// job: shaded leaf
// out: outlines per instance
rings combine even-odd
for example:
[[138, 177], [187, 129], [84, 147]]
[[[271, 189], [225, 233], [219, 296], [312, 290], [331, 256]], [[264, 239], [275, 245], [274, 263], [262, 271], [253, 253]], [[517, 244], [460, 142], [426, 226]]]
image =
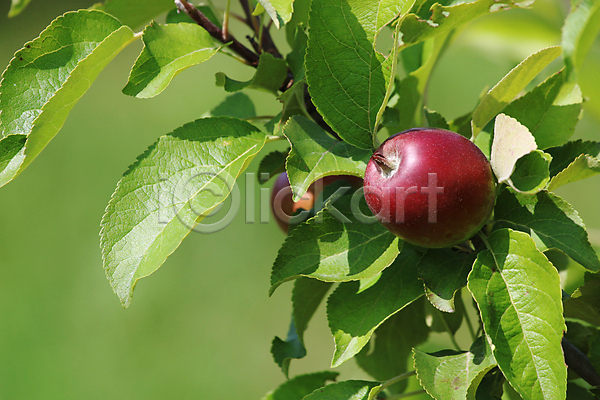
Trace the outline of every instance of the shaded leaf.
[[586, 179], [600, 173], [600, 160], [597, 158], [589, 156], [590, 155], [581, 154], [566, 168], [553, 177], [548, 186], [548, 190], [554, 190], [559, 187], [575, 181]]
[[306, 50], [308, 42], [308, 37], [304, 29], [301, 27], [298, 31], [295, 36], [295, 40], [293, 43], [292, 51], [286, 56], [286, 59], [294, 78], [295, 83], [305, 79], [304, 61], [305, 57]]
[[489, 345], [484, 337], [480, 337], [473, 344], [468, 352], [448, 355], [435, 354], [428, 354], [413, 348], [413, 356], [418, 379], [425, 390], [435, 399], [456, 400], [473, 399], [478, 386], [485, 374], [497, 365]]
[[493, 170], [497, 178], [500, 183], [507, 182], [513, 172], [518, 159], [525, 155], [534, 151], [537, 147], [535, 140], [527, 128], [514, 119], [503, 114], [499, 114], [496, 118], [493, 141], [491, 151], [491, 157], [490, 162]]
[[[453, 336], [458, 330], [461, 327], [466, 310], [459, 291], [454, 297], [454, 303], [453, 305], [454, 311], [450, 312], [445, 312], [440, 310], [432, 305], [431, 301], [426, 303], [425, 310], [426, 320], [431, 330], [436, 332], [451, 333]], [[425, 294], [430, 295], [429, 290]]]
[[547, 79], [528, 93], [506, 106], [502, 113], [514, 118], [527, 127], [535, 139], [539, 149], [545, 149], [549, 147], [561, 145], [571, 137], [580, 118], [582, 97], [578, 87], [571, 88], [579, 94], [573, 100], [562, 100], [566, 97], [562, 92], [565, 76], [565, 72], [561, 70]]
[[219, 50], [214, 47], [212, 36], [204, 29], [196, 24], [184, 23], [163, 25], [153, 22], [145, 28], [142, 37], [144, 47], [131, 70], [127, 84], [123, 89], [123, 93], [140, 98], [150, 98], [156, 96], [166, 88], [174, 77], [186, 69], [192, 66], [208, 60]]
[[308, 278], [299, 278], [295, 280], [292, 295], [293, 316], [296, 326], [296, 331], [301, 342], [303, 342], [304, 333], [306, 330], [311, 319], [332, 285], [331, 283]]
[[564, 302], [564, 312], [565, 318], [571, 318], [581, 320], [587, 322], [596, 326], [600, 326], [600, 275], [586, 272], [585, 277], [585, 284], [579, 288], [568, 298]]
[[236, 92], [246, 88], [256, 89], [265, 91], [276, 94], [283, 83], [287, 75], [287, 66], [285, 60], [276, 58], [269, 53], [263, 53], [260, 57], [259, 63], [255, 74], [251, 80], [243, 82], [234, 80], [228, 77], [222, 72], [216, 73], [216, 85], [224, 87], [225, 91], [230, 92]]
[[600, 142], [590, 141], [584, 141], [579, 140], [568, 142], [563, 145], [547, 149], [546, 152], [552, 156], [552, 161], [550, 165], [550, 172], [551, 178], [555, 176], [566, 168], [577, 159], [580, 155], [585, 154], [596, 158], [600, 153]]
[[137, 280], [154, 272], [179, 245], [192, 229], [211, 232], [226, 225], [227, 220], [220, 221], [217, 226], [197, 225], [200, 221], [228, 197], [234, 187], [235, 181], [263, 146], [266, 138], [257, 128], [247, 122], [225, 117], [204, 118], [189, 123], [162, 137], [137, 159], [118, 184], [101, 222], [101, 246], [105, 271], [114, 290], [125, 307], [130, 304], [134, 287]]
[[449, 130], [450, 128], [444, 117], [439, 113], [425, 108], [425, 115], [427, 122], [428, 126], [431, 127], [439, 128]]
[[292, 359], [299, 359], [305, 357], [307, 353], [302, 340], [300, 338], [297, 333], [294, 318], [292, 318], [287, 337], [285, 341], [276, 336], [272, 342], [271, 353], [275, 362], [282, 370], [287, 379], [289, 376], [289, 367]]
[[529, 56], [514, 68], [491, 89], [483, 98], [474, 112], [472, 122], [472, 130], [473, 136], [477, 136], [484, 127], [490, 121], [510, 103], [533, 79], [540, 72], [561, 54], [561, 48], [556, 46], [543, 49]]
[[124, 25], [128, 25], [132, 28], [137, 28], [158, 16], [172, 9], [174, 4], [172, 0], [145, 0], [142, 8], [138, 0], [108, 0], [103, 3], [94, 5], [92, 8], [103, 11], [112, 15], [121, 21]]
[[255, 117], [256, 115], [255, 107], [249, 96], [242, 92], [238, 92], [226, 97], [221, 103], [211, 110], [206, 116], [226, 116], [241, 119], [245, 119]]
[[293, 116], [284, 127], [284, 133], [291, 145], [291, 150], [287, 159], [286, 166], [295, 201], [301, 198], [311, 184], [322, 177], [336, 175], [353, 175], [362, 178], [369, 160], [372, 154], [370, 151], [360, 149], [332, 137], [314, 122], [299, 116]]
[[534, 194], [544, 189], [547, 185], [550, 179], [549, 172], [549, 165], [551, 161], [551, 156], [539, 150], [536, 150], [521, 157], [516, 163], [509, 182], [512, 188], [522, 193], [530, 194]]
[[[177, 23], [192, 23], [196, 24], [189, 15], [184, 12], [180, 12], [176, 7], [168, 12], [165, 21], [166, 24]], [[210, 20], [214, 24], [218, 27], [222, 28], [221, 22], [214, 12], [211, 6], [207, 5], [196, 5], [196, 8]]]
[[535, 195], [516, 194], [505, 188], [497, 197], [494, 215], [497, 221], [507, 221], [531, 229], [538, 237], [541, 242], [548, 248], [556, 248], [562, 251], [574, 260], [588, 269], [594, 271], [600, 270], [600, 261], [588, 240], [588, 236], [583, 222], [572, 206], [553, 193], [544, 191], [540, 192]]
[[471, 269], [474, 259], [474, 255], [469, 254], [459, 253], [448, 248], [446, 249], [428, 249], [418, 262], [418, 277], [423, 280], [427, 291], [427, 297], [431, 304], [443, 312], [450, 313], [455, 311], [454, 302], [455, 293], [467, 284], [467, 277]]
[[[503, 385], [506, 380], [503, 375], [499, 369], [495, 368], [485, 375], [479, 384], [476, 389], [474, 400], [501, 400], [503, 396]], [[469, 394], [472, 394], [471, 390]]]
[[468, 287], [476, 301], [479, 308], [485, 331], [491, 343], [494, 356], [500, 368], [512, 386], [525, 399], [539, 400], [546, 399], [564, 399], [566, 392], [566, 366], [564, 362], [561, 341], [565, 327], [562, 311], [560, 280], [557, 270], [536, 247], [534, 242], [527, 234], [507, 229], [502, 229], [493, 232], [488, 239], [490, 250], [480, 251], [468, 280]]
[[[423, 303], [417, 300], [396, 313], [380, 325], [373, 334], [370, 345], [365, 346], [356, 356], [356, 363], [371, 376], [379, 381], [386, 381], [407, 372], [408, 360], [412, 352], [412, 348], [426, 341], [429, 333], [422, 310]], [[400, 393], [406, 389], [407, 381], [403, 380], [386, 388], [393, 393]], [[406, 329], [408, 325], [411, 329]]]
[[[99, 11], [80, 10], [76, 12], [69, 12], [54, 20], [40, 35], [17, 52], [4, 72], [0, 84], [0, 140], [13, 135], [27, 135], [24, 152], [18, 151], [10, 162], [4, 164], [11, 170], [0, 172], [4, 184], [21, 172], [45, 147], [61, 128], [71, 109], [87, 90], [104, 67], [128, 44], [134, 39], [132, 31], [111, 16]], [[6, 143], [1, 147], [14, 149], [14, 142], [10, 145]]]
[[266, 155], [261, 161], [258, 168], [257, 175], [260, 183], [265, 183], [273, 177], [285, 172], [285, 167], [286, 157], [288, 156], [289, 150], [287, 151], [274, 151]]
[[281, 132], [286, 122], [293, 116], [297, 115], [306, 117], [310, 117], [306, 110], [305, 105], [304, 98], [306, 85], [304, 81], [296, 81], [293, 86], [280, 95], [278, 99], [283, 105], [281, 113], [281, 118], [278, 125], [278, 131]]
[[323, 209], [305, 223], [300, 224], [291, 231], [280, 249], [272, 269], [270, 294], [282, 283], [304, 276], [330, 282], [340, 282], [364, 279], [377, 274], [393, 262], [402, 247], [402, 242], [380, 224], [359, 222], [351, 204], [351, 196], [342, 196], [342, 198], [330, 200]]
[[334, 337], [336, 347], [331, 366], [336, 367], [354, 356], [366, 345], [377, 327], [394, 314], [423, 295], [423, 286], [417, 275], [417, 267], [418, 261], [422, 254], [409, 244], [404, 244], [401, 253], [391, 265], [383, 271], [379, 280], [369, 288], [359, 293], [360, 282], [349, 282], [340, 284], [328, 299], [327, 308], [329, 326]]
[[385, 107], [385, 101], [389, 86], [393, 78], [392, 70], [395, 64], [395, 51], [388, 58], [376, 50], [377, 37], [381, 30], [401, 13], [403, 7], [410, 7], [412, 1], [372, 0], [313, 0], [310, 11], [310, 28], [305, 65], [309, 91], [313, 102], [324, 119], [343, 140], [359, 148], [368, 149], [373, 148], [373, 136], [377, 129], [377, 121], [380, 110]]
[[293, 378], [285, 382], [275, 390], [267, 394], [262, 400], [301, 400], [306, 396], [315, 390], [324, 386], [327, 381], [334, 381], [340, 373], [332, 371], [324, 371], [315, 373], [300, 375]]

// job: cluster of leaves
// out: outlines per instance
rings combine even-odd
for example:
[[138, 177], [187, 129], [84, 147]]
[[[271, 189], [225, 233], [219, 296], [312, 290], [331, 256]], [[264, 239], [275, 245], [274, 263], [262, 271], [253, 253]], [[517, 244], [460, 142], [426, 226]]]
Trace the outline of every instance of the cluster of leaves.
[[[425, 107], [425, 90], [436, 62], [466, 22], [488, 13], [528, 5], [512, 1], [478, 0], [468, 3], [454, 2], [367, 0], [292, 0], [240, 2], [255, 36], [253, 53], [224, 30], [230, 13], [177, 0], [178, 14], [171, 0], [147, 0], [142, 8], [133, 0], [111, 0], [87, 10], [66, 13], [15, 54], [0, 83], [0, 187], [15, 178], [43, 149], [62, 126], [71, 108], [115, 55], [135, 39], [145, 43], [122, 92], [144, 99], [158, 95], [178, 73], [223, 51], [257, 68], [251, 81], [239, 82], [219, 72], [215, 82], [233, 94], [207, 117], [197, 119], [158, 139], [130, 166], [118, 184], [101, 223], [101, 245], [106, 275], [124, 306], [129, 305], [136, 281], [158, 269], [192, 229], [223, 202], [233, 185], [269, 141], [288, 140], [290, 152], [265, 154], [259, 172], [275, 173], [285, 165], [296, 200], [322, 177], [342, 174], [362, 177], [375, 144], [388, 133], [423, 125], [451, 129], [473, 140], [490, 159], [499, 187], [492, 222], [464, 248], [426, 250], [404, 243], [379, 224], [366, 223], [352, 212], [356, 196], [334, 195], [315, 216], [292, 229], [274, 262], [271, 279], [271, 293], [284, 282], [293, 280], [293, 314], [287, 339], [274, 339], [271, 353], [287, 377], [291, 360], [305, 356], [304, 334], [315, 311], [337, 282], [327, 301], [327, 316], [335, 344], [332, 367], [354, 358], [374, 381], [350, 380], [329, 384], [338, 374], [330, 371], [293, 377], [264, 398], [269, 399], [349, 399], [400, 398], [412, 373], [407, 370], [411, 355], [419, 383], [435, 399], [500, 399], [506, 381], [524, 399], [564, 399], [567, 395], [567, 369], [561, 345], [564, 331], [576, 350], [587, 354], [592, 365], [600, 365], [599, 261], [576, 210], [553, 192], [557, 187], [600, 173], [600, 142], [569, 141], [580, 118], [582, 98], [577, 82], [578, 71], [600, 27], [600, 1], [575, 1], [562, 31], [562, 46], [543, 49], [526, 58], [481, 98], [473, 112], [451, 121]], [[415, 348], [433, 331], [446, 331], [453, 335], [463, 323], [469, 328], [474, 342], [468, 351], [458, 349], [427, 354]], [[557, 267], [548, 259], [556, 249], [589, 270], [584, 285], [570, 296], [562, 292]], [[258, 123], [250, 99], [239, 91], [247, 89], [267, 91], [282, 104], [280, 115]], [[269, 41], [270, 24], [285, 29], [291, 51], [284, 59]], [[565, 66], [517, 99], [539, 73], [562, 54]], [[479, 308], [479, 322], [474, 327], [460, 294], [466, 286]], [[592, 397], [599, 390], [569, 385], [570, 398]], [[132, 29], [169, 10], [166, 24], [151, 22], [137, 34]], [[13, 0], [12, 14], [17, 14], [29, 1]]]

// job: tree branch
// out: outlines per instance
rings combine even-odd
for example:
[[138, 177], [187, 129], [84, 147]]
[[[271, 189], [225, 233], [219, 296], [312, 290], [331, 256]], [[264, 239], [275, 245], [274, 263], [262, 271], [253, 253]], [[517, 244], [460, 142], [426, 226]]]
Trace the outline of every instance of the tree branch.
[[174, 0], [177, 7], [181, 12], [185, 12], [195, 22], [207, 30], [212, 37], [223, 43], [230, 43], [229, 48], [243, 58], [249, 64], [253, 66], [258, 65], [259, 57], [258, 55], [243, 45], [229, 33], [224, 34], [222, 30], [208, 19], [204, 14], [186, 0]]
[[600, 376], [594, 368], [587, 356], [566, 339], [564, 337], [561, 342], [565, 357], [565, 361], [569, 369], [576, 373], [584, 380], [592, 386], [600, 386]]

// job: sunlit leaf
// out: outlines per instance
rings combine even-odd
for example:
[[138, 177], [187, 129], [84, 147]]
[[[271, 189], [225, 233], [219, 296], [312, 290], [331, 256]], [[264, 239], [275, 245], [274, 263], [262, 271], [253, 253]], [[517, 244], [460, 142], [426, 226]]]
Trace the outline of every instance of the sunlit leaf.
[[287, 159], [286, 167], [291, 184], [294, 197], [296, 201], [302, 197], [311, 184], [322, 177], [334, 175], [353, 175], [362, 178], [369, 160], [372, 154], [370, 151], [360, 149], [334, 138], [315, 123], [303, 117], [295, 116], [290, 119], [284, 128], [284, 134], [288, 139], [291, 145], [291, 150]]
[[304, 400], [331, 400], [335, 399], [368, 400], [373, 399], [372, 394], [376, 393], [378, 388], [380, 387], [380, 383], [376, 382], [353, 380], [349, 380], [328, 385], [320, 389], [315, 390], [314, 392], [304, 398]]
[[206, 30], [195, 24], [186, 23], [162, 25], [153, 22], [145, 28], [142, 37], [144, 47], [131, 71], [127, 84], [123, 89], [123, 93], [140, 98], [150, 98], [156, 96], [166, 88], [174, 77], [186, 69], [194, 65], [199, 64], [211, 58], [219, 49], [214, 47], [212, 38]]
[[368, 149], [373, 148], [373, 136], [376, 132], [378, 115], [384, 104], [393, 75], [392, 71], [396, 61], [394, 51], [387, 57], [376, 50], [377, 37], [382, 29], [399, 15], [404, 7], [410, 7], [411, 1], [371, 0], [313, 0], [310, 11], [310, 27], [306, 60], [306, 73], [309, 91], [316, 107], [327, 123], [347, 142], [359, 148]]
[[510, 103], [542, 70], [561, 54], [561, 48], [557, 46], [543, 49], [529, 56], [514, 68], [491, 89], [483, 98], [476, 109], [473, 115], [472, 126], [472, 133], [476, 137], [489, 121], [490, 121]]
[[600, 270], [600, 260], [589, 242], [584, 223], [571, 205], [558, 196], [551, 192], [542, 191], [534, 195], [518, 194], [506, 189], [498, 195], [494, 212], [495, 219], [499, 221], [507, 221], [531, 229], [547, 248], [557, 248], [588, 269], [594, 271]]
[[600, 2], [593, 0], [581, 0], [572, 2], [571, 10], [565, 21], [562, 31], [562, 46], [564, 50], [564, 56], [568, 74], [573, 76], [568, 77], [572, 80], [576, 79], [576, 75], [592, 46], [597, 35], [600, 30]]
[[262, 6], [278, 29], [280, 28], [288, 22], [289, 22], [292, 17], [293, 11], [293, 6], [294, 0], [257, 0], [260, 5]]
[[[10, 162], [3, 160], [2, 165], [10, 170], [0, 172], [0, 183], [6, 183], [28, 166], [62, 127], [71, 109], [83, 95], [106, 65], [128, 44], [134, 39], [132, 31], [111, 16], [99, 11], [80, 10], [76, 12], [69, 12], [53, 21], [40, 35], [17, 52], [9, 65], [4, 72], [0, 84], [0, 140], [4, 140], [12, 135], [27, 135], [24, 151], [18, 150]], [[0, 148], [15, 150], [15, 142], [11, 144], [3, 143]], [[10, 152], [4, 151], [4, 158]]]
[[158, 269], [192, 229], [204, 232], [217, 230], [226, 226], [227, 218], [214, 225], [195, 225], [227, 198], [232, 191], [236, 190], [235, 181], [266, 142], [265, 134], [247, 122], [225, 117], [203, 118], [189, 123], [162, 137], [140, 156], [124, 175], [111, 199], [101, 223], [101, 246], [105, 270], [112, 287], [125, 307], [129, 305], [136, 282]]
[[416, 372], [421, 384], [427, 392], [436, 399], [455, 400], [473, 399], [479, 384], [487, 372], [497, 365], [489, 345], [484, 337], [480, 337], [473, 344], [468, 352], [451, 354], [438, 353], [428, 354], [417, 349], [413, 350]]
[[566, 393], [566, 371], [561, 344], [563, 333], [566, 328], [562, 315], [560, 278], [556, 269], [536, 247], [534, 242], [528, 234], [507, 229], [494, 231], [488, 238], [489, 248], [479, 254], [469, 278], [468, 287], [475, 299], [479, 308], [485, 331], [489, 338], [496, 362], [514, 389], [526, 400], [565, 399]]
[[291, 231], [280, 249], [271, 274], [271, 293], [284, 282], [304, 276], [328, 282], [340, 282], [358, 280], [370, 277], [379, 273], [392, 263], [402, 248], [402, 242], [376, 221], [361, 222], [360, 219], [366, 217], [363, 210], [352, 204], [352, 196], [343, 196], [338, 199], [333, 199], [326, 203], [325, 208], [318, 212], [316, 216], [297, 226]]
[[424, 294], [422, 283], [417, 276], [417, 265], [422, 254], [409, 245], [404, 243], [403, 249], [392, 265], [387, 268], [382, 272], [381, 277], [374, 285], [359, 293], [359, 282], [349, 282], [340, 284], [328, 299], [327, 309], [329, 325], [335, 340], [336, 347], [332, 363], [333, 368], [338, 366], [358, 353], [368, 342], [377, 327], [394, 314]]
[[14, 17], [20, 14], [27, 6], [30, 2], [32, 0], [11, 0], [11, 6], [8, 15], [9, 18]]

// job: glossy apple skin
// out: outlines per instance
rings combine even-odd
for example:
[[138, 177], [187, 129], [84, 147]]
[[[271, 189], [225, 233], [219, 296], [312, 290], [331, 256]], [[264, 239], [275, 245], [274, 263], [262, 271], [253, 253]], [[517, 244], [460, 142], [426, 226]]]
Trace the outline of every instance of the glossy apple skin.
[[[298, 223], [305, 220], [309, 211], [313, 208], [316, 199], [324, 187], [343, 179], [355, 189], [362, 187], [364, 181], [359, 177], [347, 175], [337, 175], [324, 177], [311, 185], [305, 194], [298, 202], [294, 202], [287, 173], [284, 172], [278, 175], [274, 184], [271, 195], [271, 205], [272, 213], [277, 223], [284, 233], [288, 233], [290, 224]], [[296, 216], [294, 214], [300, 210], [304, 214]]]
[[454, 245], [473, 237], [488, 220], [495, 202], [495, 183], [490, 163], [477, 146], [463, 136], [450, 131], [433, 128], [416, 128], [391, 136], [375, 151], [367, 166], [364, 181], [365, 199], [372, 212], [385, 227], [397, 236], [410, 243], [429, 248], [441, 248]]

